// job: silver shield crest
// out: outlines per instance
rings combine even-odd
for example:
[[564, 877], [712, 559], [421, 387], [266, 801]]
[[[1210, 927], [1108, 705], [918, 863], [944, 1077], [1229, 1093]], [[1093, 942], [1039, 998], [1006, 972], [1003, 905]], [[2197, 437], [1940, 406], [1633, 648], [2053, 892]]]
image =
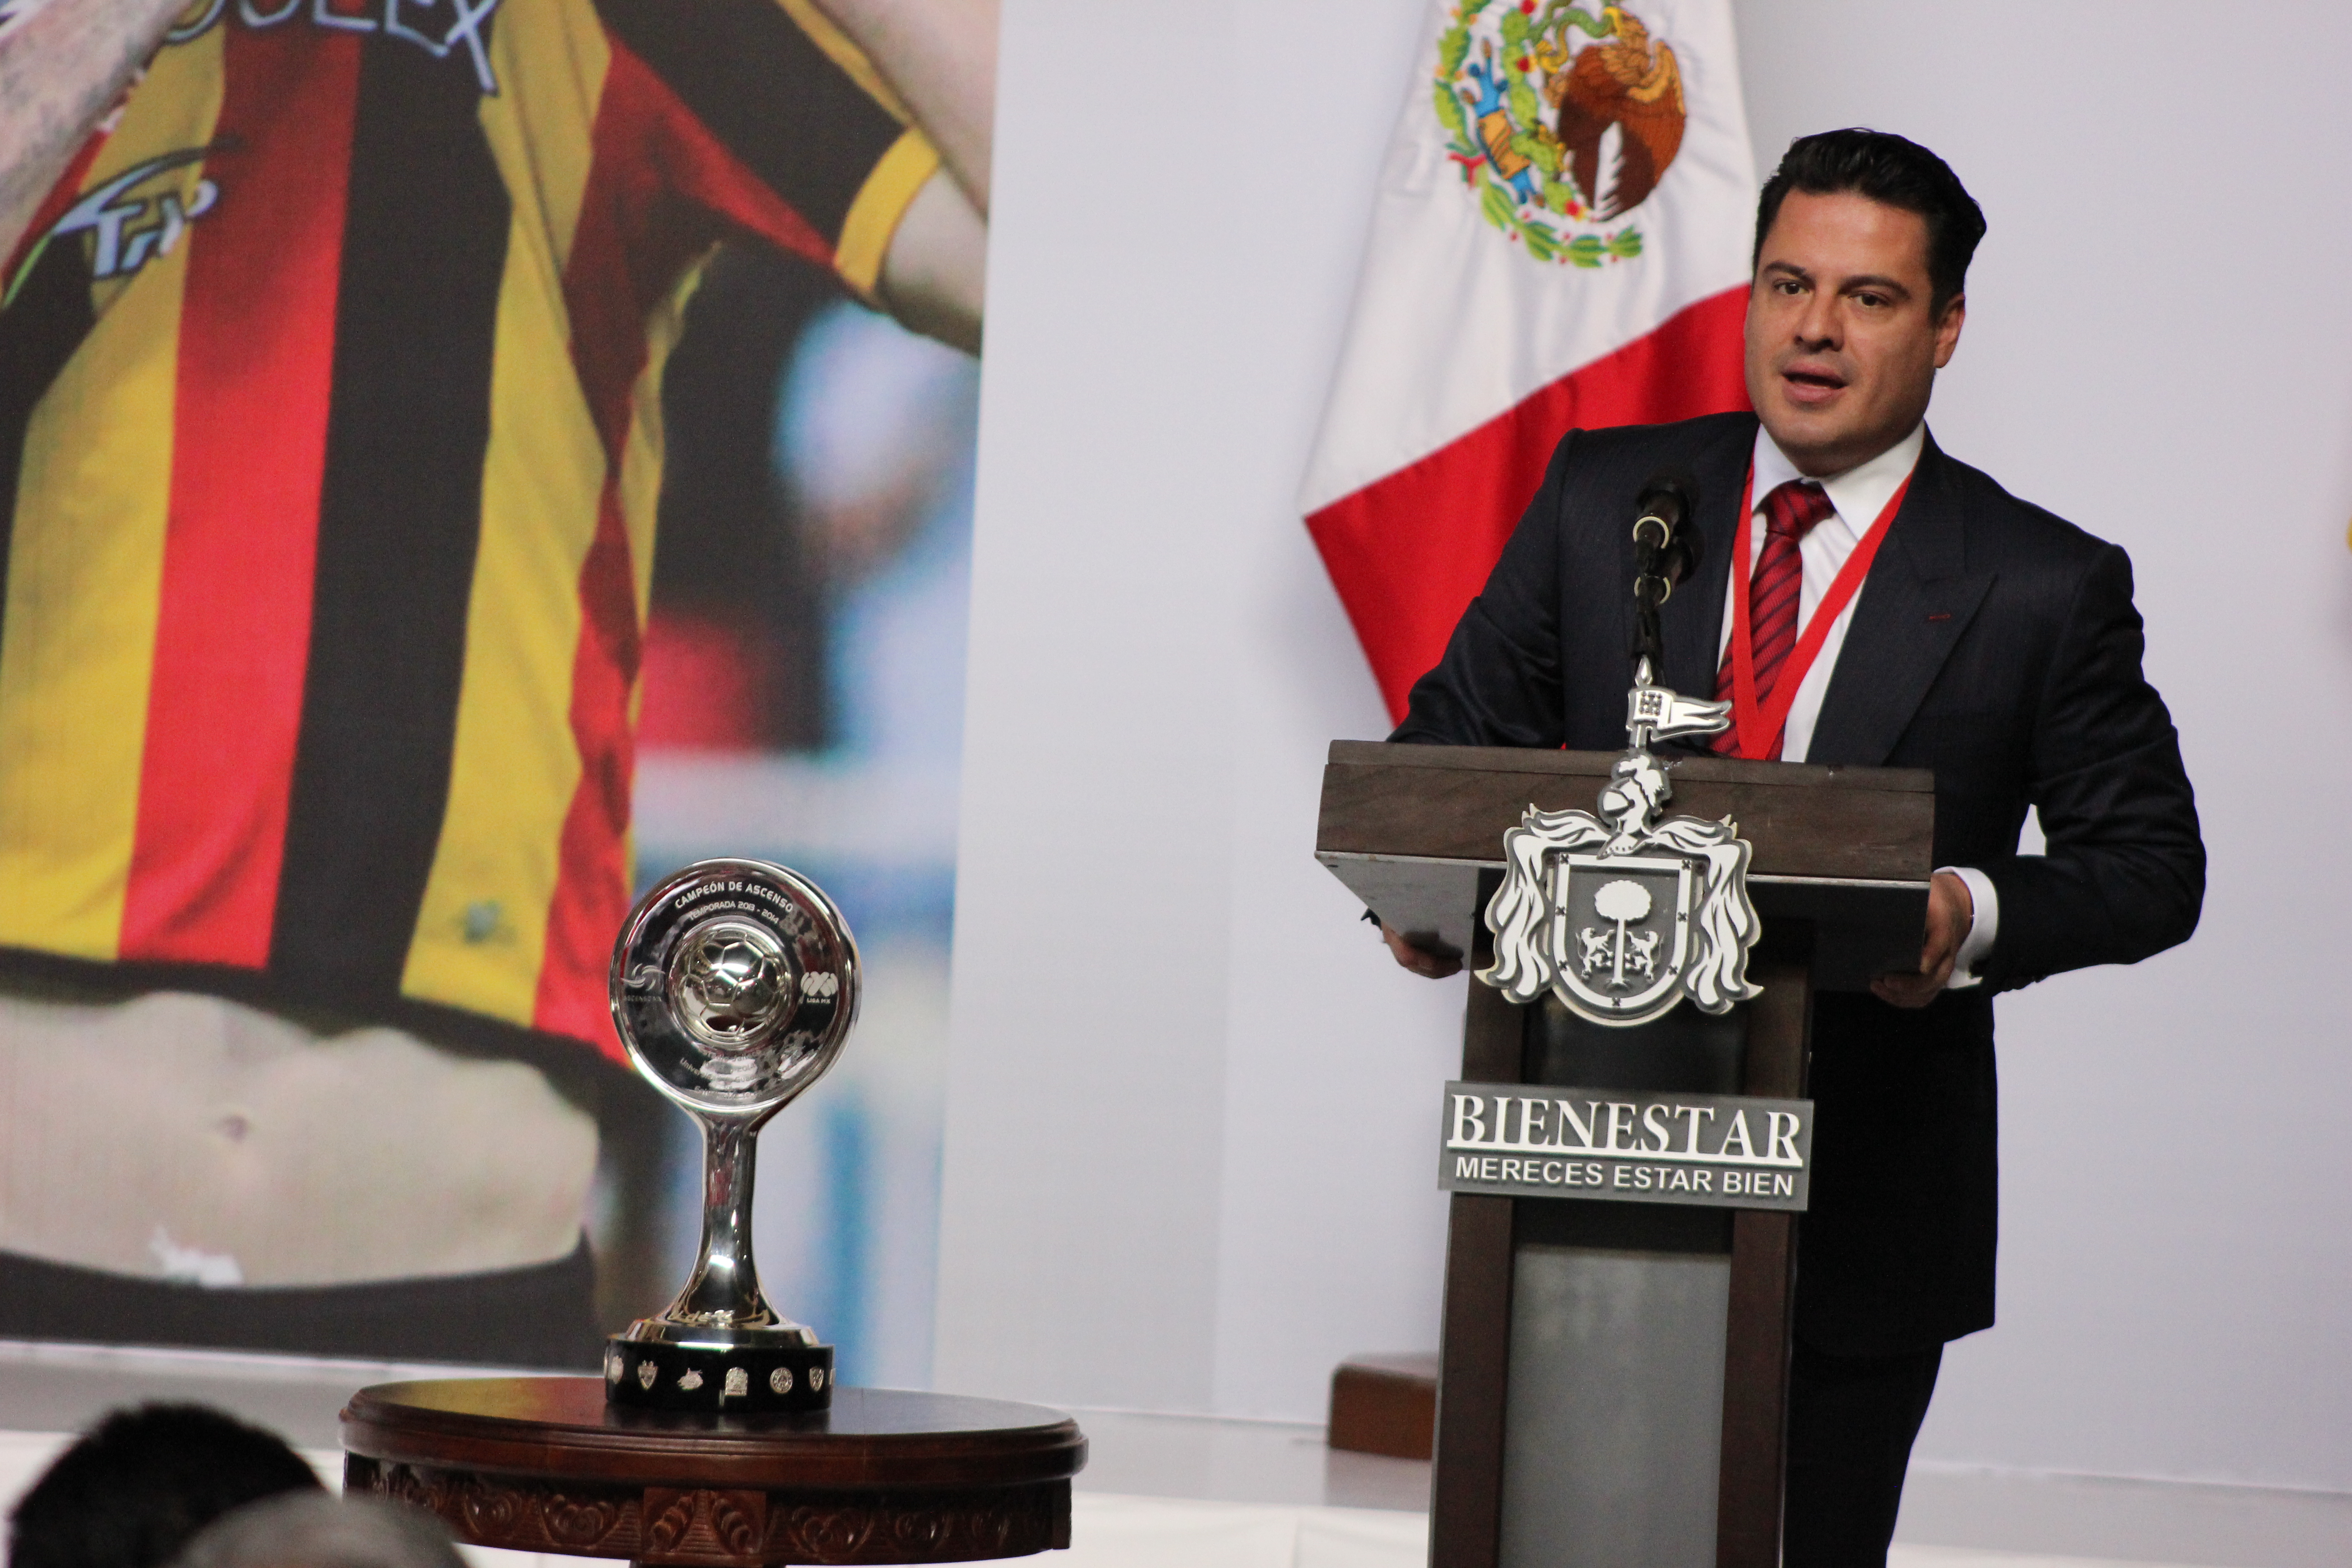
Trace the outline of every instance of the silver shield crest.
[[1702, 1010], [1716, 1015], [1762, 994], [1745, 978], [1748, 954], [1761, 929], [1745, 883], [1752, 848], [1729, 820], [1659, 816], [1672, 792], [1665, 769], [1647, 750], [1651, 739], [1719, 731], [1728, 724], [1728, 704], [1686, 699], [1651, 683], [1645, 660], [1628, 700], [1630, 748], [1616, 763], [1599, 799], [1600, 812], [1526, 810], [1520, 824], [1505, 834], [1506, 878], [1483, 917], [1496, 939], [1496, 963], [1478, 976], [1518, 1004], [1531, 1003], [1549, 989], [1570, 1010], [1598, 1024], [1628, 1027], [1654, 1020], [1685, 996]]

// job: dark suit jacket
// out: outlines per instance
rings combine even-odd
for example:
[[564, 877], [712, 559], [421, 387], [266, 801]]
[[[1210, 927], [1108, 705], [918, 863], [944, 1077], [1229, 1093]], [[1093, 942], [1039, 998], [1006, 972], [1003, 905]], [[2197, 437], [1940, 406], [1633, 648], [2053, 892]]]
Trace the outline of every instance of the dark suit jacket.
[[[2201, 907], [2205, 865], [2193, 800], [2167, 709], [2141, 673], [2142, 637], [2126, 552], [2006, 492], [1989, 477], [1944, 455], [1931, 438], [1859, 597], [1815, 730], [1808, 762], [1932, 769], [1936, 776], [1936, 864], [1979, 868], [1999, 890], [1999, 931], [1980, 991], [1948, 992], [1925, 1010], [1904, 1012], [1861, 994], [1818, 997], [1811, 1083], [1817, 1118], [1811, 1207], [1802, 1225], [1797, 1331], [1820, 1349], [1858, 1354], [1918, 1350], [1991, 1324], [1997, 1194], [1991, 993], [2090, 964], [2133, 962], [2187, 939]], [[1753, 415], [1725, 415], [1673, 425], [1571, 433], [1557, 448], [1540, 489], [1436, 666], [1416, 684], [1396, 742], [1622, 750], [1633, 610], [1631, 521], [1639, 488], [1659, 468], [1677, 468], [1694, 479], [1705, 560], [1664, 607], [1664, 685], [1711, 697], [1741, 484], [1758, 426]], [[2028, 805], [2037, 810], [2048, 852], [2017, 853]]]

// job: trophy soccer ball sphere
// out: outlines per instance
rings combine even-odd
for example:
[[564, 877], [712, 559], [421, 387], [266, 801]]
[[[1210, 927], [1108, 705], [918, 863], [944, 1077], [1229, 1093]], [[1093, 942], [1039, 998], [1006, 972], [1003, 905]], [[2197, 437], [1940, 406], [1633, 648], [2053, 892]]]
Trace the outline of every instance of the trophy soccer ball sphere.
[[782, 1010], [787, 998], [785, 964], [761, 934], [740, 927], [702, 932], [691, 938], [675, 993], [682, 1016], [691, 1031], [712, 1045], [741, 1048], [756, 1043]]

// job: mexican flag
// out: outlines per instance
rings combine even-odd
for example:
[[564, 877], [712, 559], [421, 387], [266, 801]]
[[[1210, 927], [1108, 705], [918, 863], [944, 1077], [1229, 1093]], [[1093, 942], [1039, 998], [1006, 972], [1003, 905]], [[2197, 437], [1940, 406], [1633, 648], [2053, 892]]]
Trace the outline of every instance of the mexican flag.
[[1570, 428], [1674, 420], [1747, 406], [1739, 353], [1757, 190], [1727, 0], [1633, 0], [1632, 8], [1549, 0], [1439, 0], [1386, 163], [1347, 340], [1303, 489], [1301, 508], [1394, 716], [1402, 716], [1411, 683], [1433, 664], [1526, 506], [1559, 437]]

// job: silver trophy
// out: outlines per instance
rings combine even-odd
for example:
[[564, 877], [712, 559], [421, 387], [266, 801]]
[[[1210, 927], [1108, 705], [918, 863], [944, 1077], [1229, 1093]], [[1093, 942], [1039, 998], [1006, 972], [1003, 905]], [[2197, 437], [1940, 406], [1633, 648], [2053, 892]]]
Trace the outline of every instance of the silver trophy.
[[757, 1130], [827, 1071], [839, 1054], [856, 1014], [860, 978], [857, 948], [841, 911], [816, 885], [787, 868], [751, 860], [719, 859], [694, 863], [654, 886], [633, 910], [617, 943], [609, 982], [617, 1030], [639, 1072], [697, 1120], [705, 1135], [705, 1207], [699, 1257], [685, 1289], [665, 1311], [610, 1338], [604, 1365], [608, 1403], [648, 1408], [715, 1412], [824, 1410], [831, 1404], [834, 1351], [809, 1328], [779, 1315], [762, 1297], [753, 1262], [751, 1222]]

